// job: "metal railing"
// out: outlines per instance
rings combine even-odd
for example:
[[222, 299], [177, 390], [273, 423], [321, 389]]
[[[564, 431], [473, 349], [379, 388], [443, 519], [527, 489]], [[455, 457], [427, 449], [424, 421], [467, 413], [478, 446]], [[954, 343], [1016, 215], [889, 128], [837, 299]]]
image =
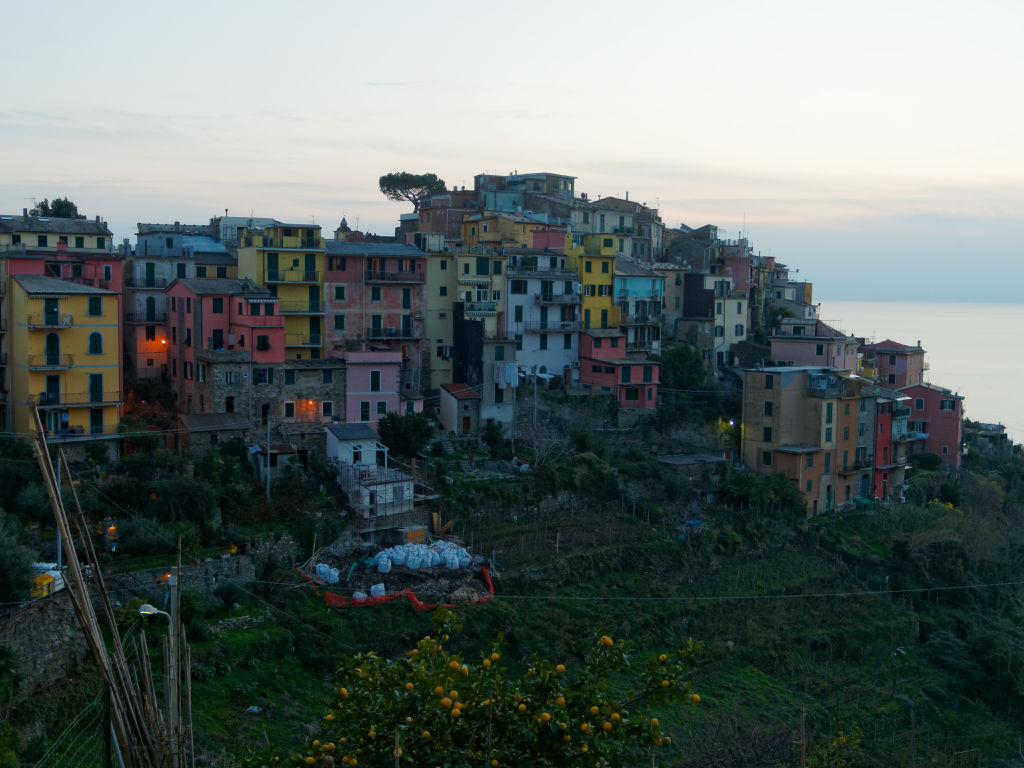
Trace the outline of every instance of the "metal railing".
[[43, 354], [28, 356], [28, 365], [30, 369], [50, 369], [69, 368], [73, 366], [73, 357], [69, 354]]
[[536, 303], [541, 304], [553, 304], [558, 305], [579, 304], [581, 300], [580, 295], [575, 293], [552, 293], [543, 292], [534, 294]]
[[401, 271], [397, 272], [373, 270], [367, 270], [365, 273], [365, 282], [387, 282], [410, 283], [421, 283], [425, 282], [425, 273], [413, 271]]
[[37, 395], [29, 395], [28, 400], [29, 405], [35, 405], [41, 407], [53, 407], [57, 406], [70, 407], [89, 405], [108, 405], [117, 404], [123, 401], [123, 394], [119, 391], [108, 391], [93, 390], [82, 393], [41, 392]]
[[278, 306], [280, 314], [324, 314], [325, 310], [324, 304], [319, 301], [310, 301], [279, 301]]
[[301, 346], [310, 346], [317, 347], [321, 346], [323, 338], [321, 334], [285, 334], [285, 345], [290, 347]]
[[301, 269], [279, 269], [277, 270], [267, 270], [266, 275], [266, 281], [269, 283], [279, 283], [283, 282], [298, 283], [319, 283], [321, 274], [317, 271], [309, 271]]
[[168, 312], [156, 312], [152, 313], [142, 312], [125, 312], [124, 316], [125, 322], [143, 324], [163, 324], [167, 322], [168, 316]]
[[493, 301], [484, 301], [482, 302], [465, 302], [465, 312], [468, 314], [497, 314], [497, 303]]
[[43, 314], [30, 314], [27, 318], [27, 324], [29, 328], [70, 328], [74, 322], [71, 314], [60, 315], [60, 314], [45, 313]]
[[580, 330], [581, 326], [580, 320], [559, 320], [537, 321], [528, 321], [523, 324], [525, 331], [530, 332], [547, 332], [576, 331]]
[[372, 327], [366, 329], [366, 337], [370, 339], [384, 339], [388, 338], [409, 339], [414, 338], [414, 330], [410, 327]]
[[321, 238], [298, 237], [294, 236], [289, 237], [251, 236], [244, 237], [244, 247], [261, 247], [287, 249], [312, 249], [323, 250], [325, 241]]

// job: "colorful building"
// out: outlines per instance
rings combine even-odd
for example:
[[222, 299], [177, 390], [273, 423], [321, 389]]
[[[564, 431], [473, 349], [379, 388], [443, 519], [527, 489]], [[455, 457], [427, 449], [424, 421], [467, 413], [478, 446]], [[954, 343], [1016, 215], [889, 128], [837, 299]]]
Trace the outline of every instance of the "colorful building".
[[614, 299], [615, 257], [613, 244], [606, 248], [602, 248], [600, 236], [585, 236], [582, 246], [574, 245], [566, 254], [566, 266], [578, 273], [581, 285], [581, 329], [586, 330], [593, 329], [606, 330], [619, 328], [620, 318], [620, 310]]
[[625, 332], [627, 351], [660, 354], [661, 342], [662, 311], [664, 299], [664, 277], [650, 268], [626, 259], [616, 259], [615, 267], [614, 298], [620, 309], [620, 328]]
[[922, 383], [924, 372], [928, 367], [925, 361], [925, 351], [918, 341], [915, 346], [906, 345], [889, 339], [880, 342], [864, 345], [861, 350], [866, 365], [872, 368], [879, 384], [895, 389], [901, 389], [908, 386]]
[[811, 366], [818, 365], [855, 372], [859, 371], [859, 343], [856, 338], [832, 327], [817, 319], [795, 318], [783, 318], [777, 331], [771, 338], [771, 359], [777, 362], [800, 366]]
[[280, 301], [280, 311], [285, 319], [285, 357], [292, 359], [318, 359], [324, 356], [324, 282], [326, 245], [319, 225], [276, 223], [271, 226], [251, 229], [239, 227], [238, 275], [268, 288]]
[[400, 376], [402, 357], [400, 352], [385, 349], [377, 350], [345, 350], [338, 354], [346, 363], [346, 395], [344, 421], [351, 423], [369, 423], [378, 421], [390, 412], [401, 413]]
[[589, 389], [591, 395], [611, 394], [619, 407], [647, 409], [656, 408], [661, 365], [641, 355], [627, 354], [625, 333], [615, 330], [590, 329], [580, 332], [579, 369], [579, 381], [581, 386]]
[[900, 393], [909, 398], [909, 421], [908, 430], [912, 439], [911, 452], [927, 451], [939, 456], [943, 466], [956, 471], [960, 469], [963, 444], [963, 405], [964, 397], [950, 390], [928, 383], [920, 383], [901, 388]]

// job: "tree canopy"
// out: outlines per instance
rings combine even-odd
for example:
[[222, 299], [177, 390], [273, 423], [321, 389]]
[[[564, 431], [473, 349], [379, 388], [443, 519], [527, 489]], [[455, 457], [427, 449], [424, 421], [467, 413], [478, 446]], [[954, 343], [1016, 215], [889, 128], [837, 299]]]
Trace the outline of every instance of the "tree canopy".
[[445, 649], [448, 634], [424, 637], [408, 655], [388, 660], [372, 652], [343, 659], [338, 669], [335, 692], [314, 736], [299, 751], [283, 754], [272, 748], [252, 753], [246, 763], [252, 767], [335, 765], [395, 767], [485, 765], [494, 768], [513, 766], [623, 766], [653, 760], [653, 753], [671, 742], [647, 707], [686, 699], [696, 705], [701, 698], [690, 692], [691, 663], [699, 646], [688, 642], [681, 650], [649, 658], [645, 663], [632, 666], [626, 648], [608, 636], [595, 637], [583, 662], [555, 663], [532, 656], [524, 671], [506, 666], [500, 641], [482, 654], [456, 654]]
[[379, 186], [381, 193], [391, 200], [398, 201], [407, 200], [413, 204], [414, 210], [418, 211], [421, 203], [432, 195], [444, 192], [447, 188], [446, 182], [433, 173], [415, 174], [403, 171], [390, 173], [380, 177]]
[[30, 213], [34, 216], [77, 219], [85, 219], [86, 217], [78, 212], [77, 205], [67, 197], [62, 198], [56, 198], [51, 201], [45, 198], [31, 209]]
[[685, 345], [679, 345], [667, 350], [661, 355], [660, 385], [667, 389], [678, 389], [687, 390], [704, 388], [707, 383], [707, 375], [700, 352], [695, 348]]
[[402, 415], [392, 412], [385, 415], [378, 423], [378, 432], [382, 441], [388, 448], [392, 454], [402, 457], [410, 458], [422, 452], [430, 442], [434, 434], [434, 428], [429, 418], [421, 413]]

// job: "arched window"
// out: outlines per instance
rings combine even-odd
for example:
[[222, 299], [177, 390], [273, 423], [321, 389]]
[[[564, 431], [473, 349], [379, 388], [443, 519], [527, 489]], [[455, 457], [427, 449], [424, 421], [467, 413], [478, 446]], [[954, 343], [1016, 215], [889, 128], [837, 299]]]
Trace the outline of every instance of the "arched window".
[[101, 333], [97, 332], [92, 332], [89, 337], [89, 354], [96, 355], [103, 354], [103, 342]]
[[146, 298], [145, 305], [145, 319], [150, 322], [156, 321], [156, 303], [154, 297], [151, 296]]

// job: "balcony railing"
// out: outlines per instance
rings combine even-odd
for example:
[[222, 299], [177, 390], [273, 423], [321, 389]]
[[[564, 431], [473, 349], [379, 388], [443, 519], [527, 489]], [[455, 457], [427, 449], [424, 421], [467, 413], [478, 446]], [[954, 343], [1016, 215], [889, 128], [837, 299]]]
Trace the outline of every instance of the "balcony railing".
[[523, 323], [525, 331], [530, 332], [549, 332], [578, 331], [581, 327], [581, 321], [577, 319], [575, 320], [559, 320], [537, 321], [528, 321]]
[[255, 328], [264, 327], [283, 327], [285, 322], [283, 315], [248, 315], [250, 316], [236, 317], [236, 322]]
[[125, 286], [135, 288], [159, 290], [165, 288], [168, 284], [168, 280], [164, 278], [152, 278], [148, 279], [144, 276], [139, 276], [130, 274], [125, 277]]
[[571, 293], [549, 293], [543, 292], [535, 294], [535, 300], [537, 304], [566, 305], [579, 304], [581, 299], [579, 294]]
[[411, 339], [415, 338], [414, 331], [412, 327], [372, 327], [366, 329], [366, 337], [369, 339]]
[[56, 442], [85, 441], [99, 439], [111, 439], [124, 436], [128, 437], [132, 436], [124, 433], [118, 425], [105, 425], [87, 426], [80, 425], [68, 426], [57, 429], [47, 429], [48, 441]]
[[323, 238], [314, 238], [255, 236], [244, 237], [244, 247], [260, 247], [284, 249], [323, 250], [325, 246]]
[[266, 279], [267, 283], [320, 283], [320, 273], [317, 271], [310, 271], [299, 269], [286, 269], [284, 270], [267, 270]]
[[168, 316], [167, 312], [156, 312], [152, 313], [140, 312], [126, 312], [124, 316], [127, 323], [146, 324], [163, 324], [167, 322]]
[[28, 356], [28, 363], [30, 370], [67, 369], [73, 366], [73, 357], [68, 354], [43, 354], [41, 355], [32, 355]]
[[558, 268], [550, 269], [529, 264], [520, 264], [516, 265], [508, 265], [507, 270], [508, 276], [518, 276], [532, 278], [560, 280], [578, 280], [578, 275], [575, 271]]
[[282, 314], [325, 314], [325, 308], [321, 301], [281, 301], [279, 304], [279, 312]]
[[30, 314], [27, 319], [27, 324], [30, 329], [69, 328], [73, 325], [73, 320], [70, 314], [61, 315], [57, 314], [45, 313], [47, 314]]
[[645, 313], [629, 314], [623, 313], [620, 317], [620, 325], [656, 325], [661, 323], [662, 319], [660, 313]]
[[425, 282], [425, 272], [407, 271], [391, 272], [387, 271], [367, 270], [365, 273], [365, 281], [369, 283], [379, 282], [388, 283], [421, 283]]
[[29, 404], [37, 406], [41, 408], [95, 406], [120, 404], [123, 400], [123, 394], [119, 391], [103, 391], [95, 390], [82, 393], [71, 393], [43, 392], [36, 395], [29, 395], [28, 400]]
[[848, 474], [857, 472], [872, 467], [872, 460], [865, 458], [858, 460], [856, 460], [851, 464], [844, 466], [839, 469], [839, 474]]
[[489, 285], [492, 277], [484, 275], [478, 275], [462, 274], [457, 277], [457, 282], [467, 284], [481, 285], [485, 284]]
[[482, 302], [465, 302], [465, 314], [488, 315], [492, 315], [497, 313], [497, 303], [492, 301], [486, 301]]
[[322, 334], [297, 334], [291, 333], [285, 335], [285, 345], [288, 347], [320, 347], [322, 344]]

